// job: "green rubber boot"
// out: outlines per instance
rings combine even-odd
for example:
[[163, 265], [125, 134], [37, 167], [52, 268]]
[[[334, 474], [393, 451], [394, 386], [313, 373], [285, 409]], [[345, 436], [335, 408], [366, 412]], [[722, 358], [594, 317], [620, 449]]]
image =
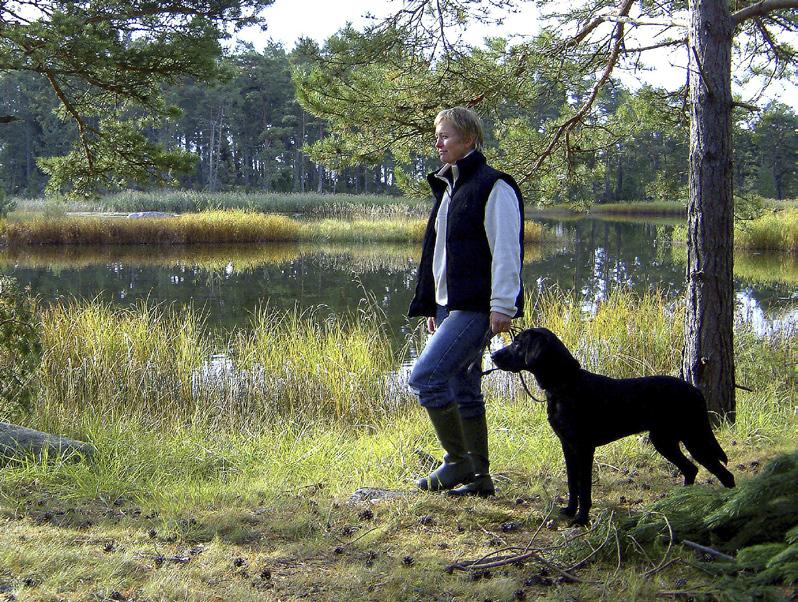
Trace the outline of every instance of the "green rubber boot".
[[442, 464], [429, 475], [415, 481], [418, 488], [427, 491], [435, 491], [448, 490], [460, 484], [468, 482], [474, 478], [474, 467], [465, 442], [459, 408], [453, 403], [443, 408], [426, 408], [440, 443], [446, 452]]
[[488, 434], [485, 414], [477, 417], [462, 419], [462, 423], [465, 442], [474, 466], [475, 472], [474, 478], [461, 487], [449, 490], [447, 494], [457, 496], [472, 495], [487, 497], [495, 495], [495, 488], [489, 472]]

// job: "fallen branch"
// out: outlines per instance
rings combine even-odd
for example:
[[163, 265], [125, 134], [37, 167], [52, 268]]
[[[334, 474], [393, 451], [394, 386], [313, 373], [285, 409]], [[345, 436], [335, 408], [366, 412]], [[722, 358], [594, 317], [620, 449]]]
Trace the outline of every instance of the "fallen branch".
[[735, 558], [712, 548], [704, 546], [688, 540], [682, 540], [682, 544], [688, 547], [703, 553], [711, 555], [711, 556], [725, 560], [733, 561], [737, 560]]
[[[447, 573], [451, 573], [456, 570], [467, 571], [480, 571], [508, 565], [520, 565], [527, 561], [533, 561], [558, 574], [570, 581], [580, 583], [598, 585], [600, 581], [580, 579], [572, 571], [580, 567], [603, 548], [609, 539], [612, 523], [610, 519], [606, 538], [598, 548], [592, 551], [590, 555], [571, 567], [565, 568], [546, 558], [543, 553], [559, 549], [572, 543], [573, 539], [565, 544], [543, 548], [532, 548], [531, 545], [543, 526], [547, 522], [551, 512], [553, 505], [528, 544], [521, 553], [497, 556], [498, 553], [521, 549], [517, 547], [510, 547], [495, 551], [476, 560], [451, 563], [444, 568]], [[595, 525], [590, 531], [586, 531], [578, 537], [595, 530]]]

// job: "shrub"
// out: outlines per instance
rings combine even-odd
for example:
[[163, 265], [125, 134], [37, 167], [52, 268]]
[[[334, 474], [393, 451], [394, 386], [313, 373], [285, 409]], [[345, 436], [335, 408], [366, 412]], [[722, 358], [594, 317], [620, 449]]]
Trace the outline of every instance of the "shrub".
[[12, 211], [16, 208], [16, 201], [11, 198], [7, 197], [3, 189], [0, 187], [0, 218], [4, 218], [7, 217], [8, 213]]
[[4, 420], [16, 414], [20, 411], [29, 409], [30, 403], [37, 391], [36, 375], [41, 356], [40, 331], [35, 301], [26, 291], [20, 291], [14, 279], [3, 276], [0, 279], [0, 419]]

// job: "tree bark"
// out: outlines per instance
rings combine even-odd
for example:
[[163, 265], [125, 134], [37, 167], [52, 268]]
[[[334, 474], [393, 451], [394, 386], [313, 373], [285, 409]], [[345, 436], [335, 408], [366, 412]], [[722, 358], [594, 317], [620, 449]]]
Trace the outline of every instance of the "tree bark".
[[0, 422], [0, 457], [15, 457], [27, 454], [32, 454], [39, 458], [46, 452], [48, 456], [53, 457], [64, 454], [65, 455], [90, 457], [95, 450], [92, 446], [83, 442], [7, 423]]
[[734, 299], [733, 276], [733, 185], [731, 123], [731, 56], [733, 23], [725, 0], [690, 0], [689, 66], [690, 119], [689, 195], [687, 234], [687, 274], [685, 342], [682, 358], [682, 376], [703, 391], [713, 420], [725, 419], [733, 421], [735, 414], [735, 374], [733, 340]]

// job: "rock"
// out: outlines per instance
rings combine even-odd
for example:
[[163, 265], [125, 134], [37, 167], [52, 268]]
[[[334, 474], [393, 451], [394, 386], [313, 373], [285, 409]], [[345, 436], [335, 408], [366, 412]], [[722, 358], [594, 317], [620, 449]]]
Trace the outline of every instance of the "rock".
[[401, 498], [410, 495], [415, 492], [406, 490], [404, 491], [390, 490], [375, 488], [359, 488], [351, 495], [348, 501], [349, 504], [364, 502], [370, 502], [374, 503], [380, 501]]
[[130, 219], [151, 218], [171, 218], [176, 216], [174, 214], [158, 211], [141, 211], [137, 212], [129, 213], [127, 217]]
[[30, 454], [40, 459], [46, 452], [49, 456], [62, 456], [74, 459], [90, 458], [95, 450], [91, 444], [7, 423], [0, 422], [0, 457], [12, 458]]

